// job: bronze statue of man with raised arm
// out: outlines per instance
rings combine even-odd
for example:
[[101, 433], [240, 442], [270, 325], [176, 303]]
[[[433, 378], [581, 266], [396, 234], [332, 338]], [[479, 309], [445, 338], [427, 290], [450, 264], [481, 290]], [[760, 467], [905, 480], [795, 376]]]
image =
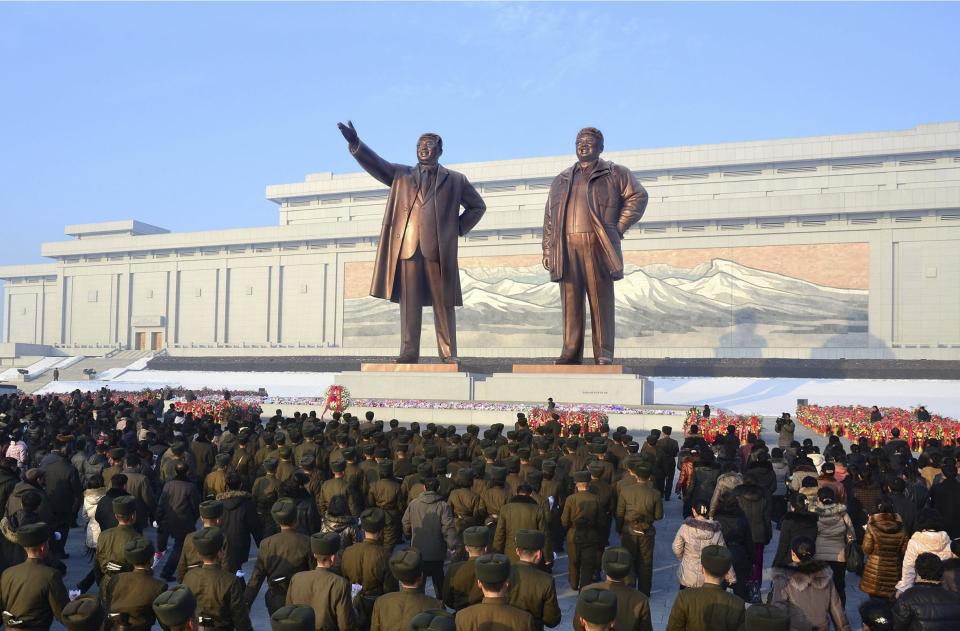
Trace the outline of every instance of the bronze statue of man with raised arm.
[[480, 195], [463, 174], [451, 171], [438, 164], [444, 146], [439, 135], [430, 133], [421, 135], [417, 143], [418, 165], [409, 166], [387, 162], [361, 141], [352, 123], [338, 123], [338, 128], [348, 143], [351, 154], [370, 175], [390, 188], [377, 253], [370, 295], [399, 303], [401, 318], [401, 348], [397, 363], [419, 363], [422, 306], [431, 305], [433, 309], [439, 356], [446, 363], [457, 363], [455, 306], [463, 306], [458, 266], [458, 237], [466, 235], [479, 221], [487, 208]]
[[614, 355], [615, 321], [615, 298], [613, 282], [625, 276], [621, 244], [624, 233], [640, 219], [647, 205], [648, 195], [628, 168], [598, 158], [603, 150], [603, 135], [597, 128], [587, 127], [578, 132], [575, 148], [578, 162], [558, 175], [552, 182], [545, 208], [542, 243], [544, 268], [550, 272], [551, 281], [559, 282], [563, 319], [563, 350], [556, 364], [582, 364], [585, 329], [585, 296], [590, 306], [594, 362], [601, 365], [612, 363]]

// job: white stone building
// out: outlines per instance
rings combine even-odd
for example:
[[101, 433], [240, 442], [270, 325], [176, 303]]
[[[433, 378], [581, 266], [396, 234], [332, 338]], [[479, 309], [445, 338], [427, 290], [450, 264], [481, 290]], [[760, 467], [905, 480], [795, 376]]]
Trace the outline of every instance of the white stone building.
[[[943, 123], [900, 131], [612, 152], [602, 157], [630, 167], [651, 195], [645, 217], [624, 238], [627, 277], [618, 283], [618, 357], [960, 358], [960, 123]], [[172, 355], [394, 355], [397, 350], [398, 307], [366, 296], [387, 190], [364, 173], [309, 173], [303, 182], [268, 186], [265, 195], [279, 207], [279, 226], [177, 233], [133, 220], [66, 226], [68, 240], [42, 244], [49, 264], [4, 266], [3, 341], [23, 345], [21, 354], [42, 355], [53, 346], [70, 353], [92, 355], [112, 349], [166, 349]], [[487, 214], [459, 247], [466, 305], [458, 311], [461, 356], [551, 357], [559, 352], [559, 295], [539, 266], [543, 207], [550, 179], [574, 161], [570, 156], [449, 165], [473, 181], [488, 205]], [[434, 355], [432, 323], [427, 316], [423, 338], [424, 356]], [[412, 156], [384, 156], [396, 162]]]

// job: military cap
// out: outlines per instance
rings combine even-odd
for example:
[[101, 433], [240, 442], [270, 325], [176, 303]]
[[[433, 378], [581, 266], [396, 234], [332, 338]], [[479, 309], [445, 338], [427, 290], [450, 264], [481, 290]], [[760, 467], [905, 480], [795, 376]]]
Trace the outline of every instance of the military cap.
[[543, 532], [537, 530], [527, 529], [519, 529], [516, 534], [516, 547], [522, 550], [531, 551], [541, 550], [544, 546], [545, 541], [545, 537]]
[[587, 622], [595, 624], [606, 625], [615, 619], [617, 611], [617, 596], [612, 591], [600, 589], [586, 589], [581, 592], [578, 599], [576, 609], [577, 615]]
[[20, 526], [16, 531], [16, 540], [19, 545], [28, 548], [39, 546], [49, 540], [50, 534], [47, 524], [43, 522], [36, 522]]
[[409, 450], [409, 443], [400, 441], [396, 444], [395, 451], [398, 453], [407, 453]]
[[467, 426], [466, 431], [469, 434], [477, 435], [479, 432], [479, 428], [476, 424], [472, 424]]
[[32, 468], [26, 471], [25, 477], [28, 482], [35, 482], [45, 475], [45, 473], [42, 469], [36, 468]]
[[112, 502], [112, 508], [115, 515], [126, 517], [133, 515], [136, 511], [136, 498], [131, 495], [124, 495], [115, 498]]
[[483, 449], [483, 453], [484, 457], [488, 459], [495, 460], [497, 456], [498, 450], [495, 446], [489, 446]]
[[575, 483], [586, 483], [590, 482], [591, 476], [589, 471], [578, 471], [573, 474], [573, 478]]
[[475, 564], [475, 575], [479, 581], [490, 584], [503, 582], [510, 576], [510, 561], [504, 554], [486, 554], [477, 558]]
[[375, 452], [376, 446], [372, 444], [367, 444], [362, 447], [362, 451], [364, 455], [368, 455], [373, 456]]
[[336, 533], [314, 533], [310, 539], [311, 549], [314, 555], [330, 556], [336, 554], [340, 548], [340, 536]]
[[346, 462], [340, 458], [336, 460], [332, 461], [330, 465], [331, 471], [336, 472], [344, 472], [346, 467]]
[[196, 598], [190, 589], [182, 584], [160, 594], [153, 602], [152, 606], [154, 614], [160, 623], [167, 627], [171, 627], [183, 625], [194, 616], [196, 605]]
[[224, 508], [223, 503], [218, 500], [206, 500], [200, 504], [199, 509], [201, 518], [206, 519], [218, 519], [222, 517]]
[[588, 444], [588, 451], [593, 454], [605, 453], [606, 449], [606, 445], [601, 443], [594, 443], [596, 442]]
[[521, 447], [523, 448], [518, 449], [518, 456], [523, 460], [527, 460], [530, 458], [531, 452], [529, 448]]
[[279, 462], [276, 458], [272, 457], [266, 458], [263, 462], [263, 466], [266, 471], [271, 472], [275, 472], [278, 467]]
[[105, 619], [106, 614], [97, 597], [93, 595], [83, 595], [65, 605], [60, 616], [63, 625], [70, 631], [98, 631]]
[[360, 521], [362, 529], [366, 532], [377, 533], [383, 530], [386, 520], [386, 516], [383, 510], [377, 507], [372, 507], [364, 510], [360, 515]]
[[297, 514], [297, 507], [296, 502], [291, 498], [285, 497], [277, 500], [271, 508], [271, 514], [278, 525], [287, 525], [291, 524], [296, 520]]
[[630, 464], [630, 470], [639, 477], [648, 478], [652, 475], [652, 467], [646, 458], [638, 458]]
[[484, 526], [473, 526], [464, 530], [462, 535], [464, 545], [466, 546], [478, 548], [484, 547], [488, 545], [490, 538], [490, 533], [488, 528]]
[[484, 431], [483, 435], [485, 440], [491, 440], [495, 439], [497, 435], [497, 431], [492, 428], [488, 428], [488, 429]]
[[504, 424], [502, 423], [496, 423], [492, 425], [491, 424], [491, 429], [493, 429], [496, 434], [500, 434], [504, 428]]
[[312, 607], [300, 605], [286, 605], [277, 610], [271, 615], [270, 620], [273, 631], [313, 631], [315, 628], [315, 613]]
[[556, 471], [557, 465], [556, 461], [549, 459], [545, 459], [541, 464], [541, 470], [545, 473], [551, 473]]
[[409, 548], [394, 553], [390, 558], [389, 563], [390, 569], [393, 575], [400, 581], [407, 584], [414, 583], [422, 574], [422, 558], [420, 552], [413, 548]]
[[701, 563], [704, 569], [712, 575], [720, 577], [724, 576], [730, 569], [732, 562], [732, 557], [730, 552], [725, 546], [715, 545], [711, 545], [704, 548], [701, 553]]
[[285, 445], [279, 448], [278, 453], [280, 459], [290, 459], [292, 453], [292, 449], [289, 445]]
[[177, 441], [172, 444], [170, 448], [173, 454], [177, 455], [181, 455], [185, 453], [186, 447], [185, 443], [181, 441]]
[[147, 539], [143, 537], [137, 537], [130, 540], [125, 544], [123, 553], [125, 560], [135, 566], [141, 566], [150, 564], [155, 551], [154, 545]]
[[788, 612], [783, 608], [771, 605], [758, 604], [747, 607], [746, 618], [746, 628], [750, 631], [789, 631], [790, 627], [790, 618]]
[[536, 470], [532, 470], [527, 472], [525, 479], [528, 484], [535, 489], [539, 488], [542, 482], [543, 478], [543, 472]]
[[314, 467], [316, 463], [316, 457], [312, 453], [307, 453], [302, 456], [299, 463], [302, 468], [310, 469]]
[[425, 462], [417, 465], [417, 472], [420, 476], [425, 477], [430, 477], [433, 473], [433, 468], [431, 464]]
[[507, 475], [507, 471], [506, 467], [493, 465], [487, 468], [487, 472], [491, 480], [500, 481], [505, 480]]
[[455, 622], [455, 617], [444, 609], [429, 609], [418, 614], [411, 620], [409, 628], [412, 631], [454, 631], [456, 627]]
[[457, 485], [464, 487], [471, 486], [474, 476], [471, 468], [467, 467], [463, 467], [457, 471], [454, 479]]
[[208, 557], [213, 557], [223, 548], [224, 542], [224, 537], [222, 531], [217, 527], [210, 527], [201, 529], [194, 534], [193, 539], [194, 544], [199, 554]]
[[356, 455], [356, 449], [352, 447], [348, 447], [344, 449], [343, 448], [342, 452], [343, 458], [347, 461], [351, 461]]
[[632, 568], [632, 557], [630, 553], [625, 547], [608, 547], [604, 552], [602, 558], [602, 569], [610, 579], [619, 581], [626, 577], [630, 572]]
[[393, 460], [381, 460], [378, 464], [378, 472], [381, 477], [385, 477], [387, 478], [392, 477], [393, 473]]
[[590, 474], [593, 475], [598, 476], [602, 474], [604, 469], [602, 463], [598, 461], [593, 461], [588, 464], [587, 468]]
[[109, 455], [112, 459], [117, 460], [122, 460], [126, 455], [126, 449], [121, 447], [117, 447], [110, 450]]
[[376, 447], [374, 451], [374, 457], [382, 460], [390, 458], [390, 450], [386, 447]]
[[574, 435], [574, 436], [579, 435], [581, 430], [580, 426], [576, 425], [571, 425], [568, 429], [569, 434]]

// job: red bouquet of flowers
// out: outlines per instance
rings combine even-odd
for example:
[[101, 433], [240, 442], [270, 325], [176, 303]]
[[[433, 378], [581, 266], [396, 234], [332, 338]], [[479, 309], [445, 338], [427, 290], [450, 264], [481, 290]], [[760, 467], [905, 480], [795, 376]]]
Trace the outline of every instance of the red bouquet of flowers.
[[[579, 427], [581, 435], [590, 432], [599, 432], [601, 427], [608, 423], [608, 417], [604, 412], [573, 409], [561, 410], [555, 410], [559, 415], [559, 422], [562, 426], [561, 435], [565, 436], [569, 435], [569, 428], [575, 425]], [[528, 425], [534, 430], [538, 429], [551, 419], [551, 414], [544, 408], [537, 407], [530, 410], [527, 414]]]
[[759, 436], [762, 422], [759, 416], [733, 415], [722, 410], [717, 410], [708, 418], [702, 418], [700, 408], [691, 408], [684, 422], [684, 433], [688, 433], [691, 425], [697, 425], [701, 434], [709, 443], [713, 443], [717, 436], [726, 434], [728, 426], [733, 425], [741, 442], [745, 441], [749, 433]]
[[926, 439], [937, 439], [943, 444], [956, 444], [960, 431], [960, 422], [950, 418], [932, 414], [930, 421], [918, 422], [914, 412], [901, 408], [880, 408], [882, 420], [875, 423], [870, 420], [871, 408], [863, 406], [828, 406], [809, 405], [797, 407], [797, 420], [804, 426], [821, 435], [832, 434], [845, 437], [852, 441], [856, 441], [865, 436], [872, 447], [882, 444], [890, 439], [894, 428], [898, 429], [901, 438], [907, 441], [911, 448], [916, 451], [921, 450]]
[[258, 415], [260, 407], [255, 404], [241, 403], [228, 400], [213, 401], [209, 400], [196, 400], [192, 401], [178, 401], [174, 403], [176, 409], [185, 413], [192, 413], [195, 418], [200, 418], [204, 416], [209, 416], [216, 422], [221, 423], [228, 420], [241, 418], [252, 412]]

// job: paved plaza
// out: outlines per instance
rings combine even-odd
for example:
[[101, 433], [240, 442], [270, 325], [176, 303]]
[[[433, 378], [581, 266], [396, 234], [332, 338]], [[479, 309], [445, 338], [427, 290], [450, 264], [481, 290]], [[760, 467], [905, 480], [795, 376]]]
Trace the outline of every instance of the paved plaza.
[[[672, 604], [678, 591], [676, 572], [677, 561], [670, 549], [673, 538], [682, 522], [681, 510], [682, 503], [675, 498], [664, 504], [664, 519], [656, 524], [657, 532], [654, 566], [653, 590], [650, 601], [654, 631], [665, 630]], [[576, 592], [570, 588], [567, 578], [567, 558], [565, 553], [560, 553], [554, 572], [563, 618], [557, 629], [568, 631], [572, 629], [572, 619], [576, 601]], [[85, 559], [82, 529], [73, 529], [70, 534], [67, 549], [71, 556], [66, 562], [68, 566], [66, 581], [69, 590], [86, 574], [91, 564]], [[857, 607], [865, 598], [859, 589], [859, 578], [853, 574], [847, 574], [847, 614], [854, 629], [859, 627]], [[255, 629], [269, 629], [268, 617], [262, 591], [251, 610], [251, 615]], [[780, 532], [774, 529], [774, 540], [765, 548], [764, 596], [769, 588], [769, 569]], [[773, 419], [766, 419], [764, 437], [768, 444], [775, 444], [776, 436], [772, 432]], [[816, 444], [823, 444], [825, 440], [798, 426], [797, 439], [812, 437]], [[251, 557], [243, 569], [248, 576], [252, 571], [256, 555], [256, 547], [252, 546]], [[151, 528], [146, 534], [155, 541], [155, 532]], [[433, 589], [428, 582], [426, 592], [432, 595]], [[618, 539], [615, 534], [610, 541], [614, 546]], [[59, 624], [53, 628], [63, 629]]]

